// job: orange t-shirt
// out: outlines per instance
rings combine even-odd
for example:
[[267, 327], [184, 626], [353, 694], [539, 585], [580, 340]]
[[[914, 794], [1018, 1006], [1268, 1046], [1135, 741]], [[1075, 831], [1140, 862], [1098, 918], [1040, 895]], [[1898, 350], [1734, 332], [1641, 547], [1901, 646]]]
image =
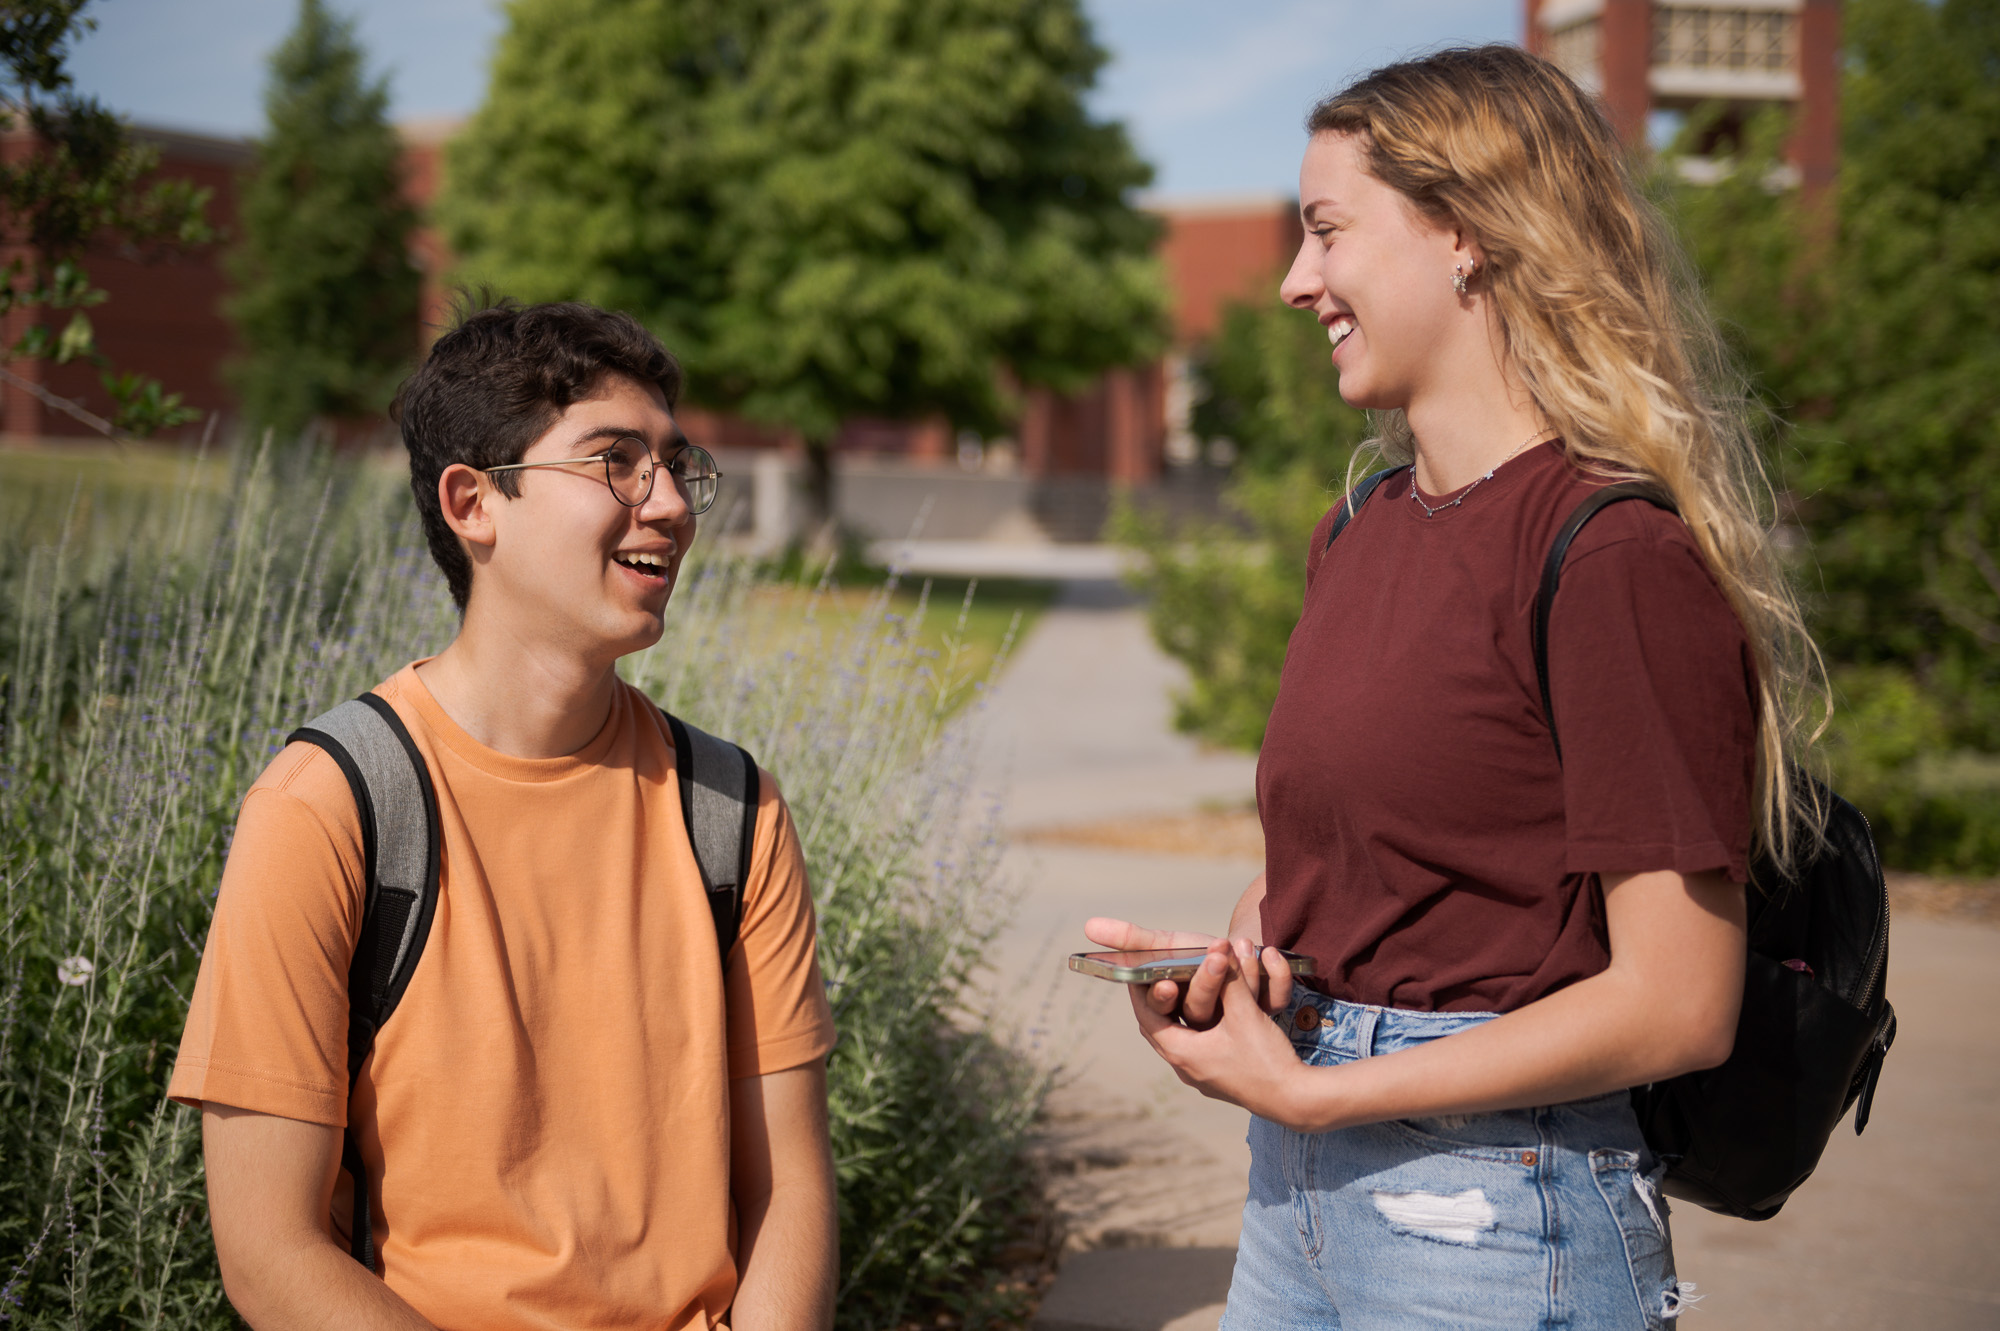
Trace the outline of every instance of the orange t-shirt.
[[[426, 947], [400, 1005], [382, 1029], [352, 1097], [351, 1115], [373, 1186], [374, 1235], [385, 1282], [439, 1328], [709, 1328], [723, 1320], [737, 1287], [729, 1167], [729, 1080], [799, 1067], [830, 1050], [834, 1031], [815, 955], [815, 923], [799, 839], [774, 782], [764, 774], [740, 934], [724, 981], [712, 917], [682, 818], [670, 732], [643, 693], [621, 685], [604, 729], [574, 756], [524, 760], [483, 747], [446, 716], [410, 667], [380, 686], [429, 764], [440, 812], [442, 889]], [[324, 750], [294, 743], [276, 757], [244, 798], [169, 1095], [186, 1105], [211, 1102], [338, 1127], [350, 1121], [346, 1068], [347, 976], [365, 899], [360, 824], [346, 778]], [[352, 1185], [343, 1177], [334, 1197], [340, 1235]]]

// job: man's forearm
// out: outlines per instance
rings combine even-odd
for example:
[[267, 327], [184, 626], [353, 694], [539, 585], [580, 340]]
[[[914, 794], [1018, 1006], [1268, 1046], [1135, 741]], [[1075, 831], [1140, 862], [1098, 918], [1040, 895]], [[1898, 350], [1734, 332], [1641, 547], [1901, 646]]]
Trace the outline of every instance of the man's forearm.
[[225, 1289], [235, 1309], [255, 1331], [434, 1331], [430, 1324], [372, 1272], [363, 1268], [330, 1240], [305, 1238], [293, 1243], [269, 1242], [253, 1252], [226, 1255], [223, 1264]]
[[759, 1207], [739, 1210], [738, 1286], [731, 1313], [732, 1331], [798, 1331], [831, 1327], [838, 1269], [838, 1236], [831, 1170], [823, 1177], [794, 1178], [781, 1186]]
[[367, 1331], [430, 1331], [429, 1323], [333, 1240], [326, 1226], [326, 1200], [337, 1176], [342, 1134], [338, 1128], [211, 1103], [203, 1106], [203, 1142], [210, 1215], [225, 1291], [234, 1308], [255, 1331], [312, 1331], [357, 1328]]

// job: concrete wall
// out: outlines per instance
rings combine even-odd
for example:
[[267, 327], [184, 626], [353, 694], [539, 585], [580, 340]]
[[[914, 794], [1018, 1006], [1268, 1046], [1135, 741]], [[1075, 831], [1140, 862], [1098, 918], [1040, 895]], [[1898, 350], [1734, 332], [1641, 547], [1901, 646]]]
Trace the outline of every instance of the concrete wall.
[[[1100, 540], [1115, 494], [1122, 490], [1142, 506], [1177, 519], [1222, 516], [1219, 498], [1227, 473], [1204, 465], [1170, 468], [1149, 485], [1117, 488], [1100, 477], [1033, 477], [1017, 472], [964, 470], [954, 466], [914, 464], [900, 459], [836, 456], [834, 472], [835, 509], [842, 528], [865, 539], [1002, 542], [1022, 544], [1092, 542]], [[795, 453], [773, 449], [719, 448], [714, 450], [723, 478], [707, 530], [759, 553], [774, 553], [807, 534], [812, 515], [806, 498], [803, 460]]]

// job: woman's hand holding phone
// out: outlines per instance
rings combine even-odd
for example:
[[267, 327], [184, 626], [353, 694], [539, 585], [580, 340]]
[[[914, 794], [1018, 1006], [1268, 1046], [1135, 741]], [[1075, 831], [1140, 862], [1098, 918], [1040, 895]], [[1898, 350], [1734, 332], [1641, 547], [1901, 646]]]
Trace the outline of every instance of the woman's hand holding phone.
[[1178, 1020], [1194, 1030], [1208, 1029], [1220, 1021], [1223, 990], [1232, 974], [1240, 974], [1264, 1011], [1278, 1013], [1289, 1003], [1293, 978], [1290, 968], [1276, 948], [1266, 949], [1250, 938], [1223, 939], [1197, 932], [1153, 930], [1112, 918], [1094, 917], [1085, 923], [1085, 937], [1102, 946], [1120, 951], [1204, 947], [1215, 960], [1207, 960], [1189, 982], [1162, 980], [1148, 986], [1132, 985], [1135, 1008], [1142, 1003], [1157, 1017]]

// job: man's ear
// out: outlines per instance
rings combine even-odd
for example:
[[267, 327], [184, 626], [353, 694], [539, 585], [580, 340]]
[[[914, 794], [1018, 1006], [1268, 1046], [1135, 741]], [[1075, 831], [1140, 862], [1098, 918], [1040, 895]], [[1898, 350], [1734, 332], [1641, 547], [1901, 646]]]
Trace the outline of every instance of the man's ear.
[[489, 478], [465, 464], [452, 464], [445, 469], [438, 479], [438, 496], [443, 517], [449, 527], [461, 540], [474, 547], [492, 547], [498, 538], [492, 509], [499, 497]]

